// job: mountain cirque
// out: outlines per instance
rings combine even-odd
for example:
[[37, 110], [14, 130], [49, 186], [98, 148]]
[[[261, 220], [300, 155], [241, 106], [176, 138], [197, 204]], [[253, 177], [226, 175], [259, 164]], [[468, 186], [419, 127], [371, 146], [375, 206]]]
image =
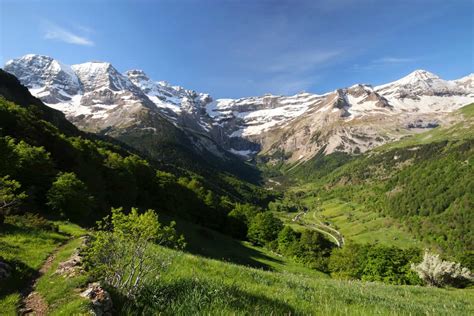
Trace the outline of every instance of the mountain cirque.
[[308, 160], [319, 152], [327, 154], [337, 151], [356, 154], [410, 134], [460, 120], [449, 113], [474, 101], [474, 75], [451, 81], [444, 80], [433, 74], [423, 70], [417, 70], [402, 79], [376, 87], [360, 84], [321, 95], [304, 93], [288, 96], [269, 95], [236, 99], [213, 99], [210, 95], [152, 80], [142, 70], [131, 70], [122, 74], [109, 63], [101, 62], [90, 62], [71, 66], [65, 65], [50, 57], [37, 55], [27, 55], [6, 63], [4, 69], [13, 74], [37, 97], [48, 105], [65, 113], [68, 119], [82, 129], [117, 137], [138, 132], [152, 136], [157, 133], [166, 133], [166, 129], [180, 129], [198, 150], [205, 148], [216, 156], [224, 157], [221, 148], [247, 159], [260, 156], [267, 161], [278, 161], [295, 162]]

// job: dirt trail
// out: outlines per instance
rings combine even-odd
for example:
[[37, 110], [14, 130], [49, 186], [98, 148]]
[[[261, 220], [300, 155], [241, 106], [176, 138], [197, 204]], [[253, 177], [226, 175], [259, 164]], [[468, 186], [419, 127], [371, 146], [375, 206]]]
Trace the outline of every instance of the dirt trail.
[[41, 295], [41, 294], [35, 291], [39, 278], [47, 272], [49, 271], [56, 256], [56, 254], [68, 243], [64, 243], [58, 247], [50, 254], [41, 267], [37, 273], [35, 274], [26, 287], [22, 292], [22, 303], [19, 312], [20, 315], [33, 315], [40, 316], [47, 315], [48, 305], [47, 303]]

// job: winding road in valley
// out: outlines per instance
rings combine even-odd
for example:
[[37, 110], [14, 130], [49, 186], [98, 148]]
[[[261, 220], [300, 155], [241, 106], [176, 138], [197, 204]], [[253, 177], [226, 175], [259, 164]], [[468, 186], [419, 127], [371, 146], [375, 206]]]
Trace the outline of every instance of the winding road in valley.
[[327, 235], [331, 237], [336, 243], [338, 247], [342, 247], [344, 245], [345, 241], [343, 236], [340, 232], [333, 228], [325, 224], [320, 220], [316, 217], [316, 213], [313, 213], [313, 219], [319, 223], [313, 224], [309, 224], [302, 221], [302, 218], [306, 216], [308, 212], [299, 212], [292, 220], [293, 222], [297, 222], [306, 227], [310, 228]]

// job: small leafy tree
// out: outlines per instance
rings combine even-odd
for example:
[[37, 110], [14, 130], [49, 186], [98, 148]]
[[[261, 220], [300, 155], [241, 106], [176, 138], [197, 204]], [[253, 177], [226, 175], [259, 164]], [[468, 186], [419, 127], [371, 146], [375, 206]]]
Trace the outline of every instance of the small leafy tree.
[[250, 225], [248, 229], [248, 237], [251, 242], [255, 244], [264, 245], [268, 244], [273, 241], [278, 237], [279, 232], [283, 229], [283, 225], [282, 221], [275, 217], [269, 212], [263, 212], [255, 215], [252, 219]]
[[89, 193], [87, 186], [72, 172], [59, 173], [58, 177], [56, 178], [47, 194], [47, 204], [51, 209], [59, 214], [59, 215], [67, 217], [74, 220], [80, 220], [86, 218], [90, 213], [92, 211], [94, 199]]
[[0, 178], [0, 224], [4, 223], [5, 216], [9, 214], [12, 209], [19, 204], [20, 201], [26, 198], [26, 194], [22, 192], [18, 192], [21, 186], [20, 183], [16, 181], [9, 178], [9, 176], [5, 176]]
[[417, 265], [413, 264], [411, 266], [412, 270], [418, 273], [419, 277], [426, 283], [431, 286], [441, 287], [449, 285], [456, 287], [460, 287], [464, 286], [468, 283], [474, 281], [474, 276], [468, 269], [463, 267], [458, 263], [446, 261], [439, 258], [439, 255], [425, 251], [423, 261]]
[[289, 226], [285, 226], [279, 233], [277, 238], [278, 242], [278, 251], [282, 254], [290, 257], [296, 255], [298, 250], [299, 241], [301, 237], [301, 233], [295, 231]]
[[88, 268], [108, 285], [126, 297], [133, 298], [150, 279], [158, 276], [159, 271], [165, 268], [168, 263], [156, 250], [149, 247], [154, 243], [158, 243], [176, 248], [181, 248], [185, 246], [183, 236], [178, 236], [174, 228], [175, 223], [170, 226], [161, 226], [157, 215], [152, 209], [141, 214], [134, 207], [128, 215], [123, 212], [122, 208], [112, 209], [112, 214], [99, 223], [99, 229], [86, 253], [86, 260]]

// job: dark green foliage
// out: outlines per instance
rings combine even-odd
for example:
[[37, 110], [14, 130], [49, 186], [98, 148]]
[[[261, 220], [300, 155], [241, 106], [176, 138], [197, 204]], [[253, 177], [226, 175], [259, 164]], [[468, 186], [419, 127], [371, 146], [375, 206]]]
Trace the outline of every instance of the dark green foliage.
[[278, 252], [286, 256], [291, 257], [295, 256], [298, 252], [298, 244], [301, 237], [301, 233], [294, 231], [290, 226], [286, 225], [280, 232], [278, 235]]
[[302, 233], [294, 231], [290, 226], [285, 226], [278, 235], [278, 252], [284, 255], [293, 258], [297, 261], [301, 262], [310, 267], [324, 272], [328, 272], [328, 262], [331, 252], [335, 245], [319, 232], [312, 230], [304, 230]]
[[474, 236], [471, 232], [474, 222], [474, 175], [474, 139], [449, 140], [407, 147], [396, 148], [361, 156], [334, 170], [314, 183], [314, 190], [306, 194], [313, 196], [317, 196], [322, 200], [334, 198], [363, 205], [368, 212], [376, 212], [393, 218], [403, 225], [405, 231], [420, 240], [452, 257], [474, 249]]
[[47, 194], [47, 201], [46, 205], [51, 208], [52, 211], [61, 216], [76, 221], [80, 221], [88, 218], [93, 209], [94, 198], [91, 196], [87, 187], [74, 173], [70, 172], [71, 173], [59, 173]]
[[362, 245], [349, 243], [342, 248], [334, 250], [329, 260], [329, 269], [332, 275], [336, 277], [348, 279], [358, 279], [368, 281], [377, 281], [392, 284], [422, 284], [417, 275], [410, 269], [410, 265], [421, 260], [421, 253], [419, 249], [402, 249], [395, 247], [390, 247], [379, 245]]
[[26, 194], [20, 191], [21, 184], [18, 182], [9, 178], [9, 176], [0, 177], [0, 224], [3, 223], [6, 215], [10, 214], [11, 211], [15, 209], [22, 200], [26, 198]]
[[316, 231], [312, 230], [305, 230], [301, 235], [301, 237], [299, 241], [299, 245], [296, 256], [304, 263], [310, 267], [324, 272], [328, 272], [328, 262], [331, 251], [335, 246], [335, 245], [320, 233]]
[[247, 236], [252, 243], [259, 245], [267, 245], [276, 239], [281, 229], [283, 229], [283, 225], [282, 221], [275, 217], [269, 212], [263, 212], [255, 215], [252, 219], [248, 228], [248, 232]]
[[318, 179], [323, 177], [330, 173], [339, 167], [354, 159], [351, 155], [343, 152], [336, 152], [326, 155], [324, 152], [326, 148], [324, 147], [312, 158], [300, 167], [292, 169], [289, 172], [290, 175], [306, 181]]
[[243, 204], [237, 203], [232, 210], [227, 216], [227, 226], [229, 231], [232, 236], [241, 239], [246, 239], [248, 231], [248, 227], [252, 221], [255, 216], [262, 211], [260, 208], [250, 204]]

